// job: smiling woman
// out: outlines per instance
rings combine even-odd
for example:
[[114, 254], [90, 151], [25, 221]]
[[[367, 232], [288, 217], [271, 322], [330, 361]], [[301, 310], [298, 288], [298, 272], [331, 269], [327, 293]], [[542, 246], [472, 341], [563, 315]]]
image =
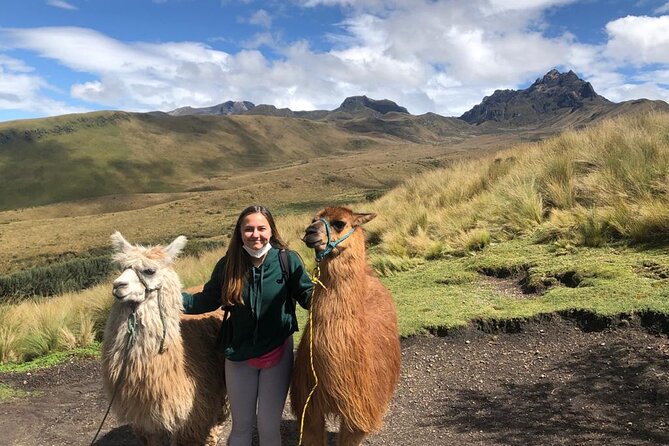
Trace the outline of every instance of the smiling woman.
[[[243, 210], [237, 220], [226, 255], [219, 260], [202, 291], [193, 295], [183, 293], [185, 310], [190, 313], [202, 313], [218, 309], [223, 305], [225, 309], [224, 321], [218, 337], [217, 348], [225, 353], [225, 375], [232, 415], [232, 429], [228, 442], [230, 446], [247, 445], [251, 443], [253, 426], [257, 424], [261, 446], [281, 444], [280, 424], [293, 364], [293, 333], [298, 330], [295, 309], [295, 301], [305, 308], [309, 306], [312, 288], [312, 283], [298, 255], [288, 250], [280, 235], [270, 211], [262, 205], [252, 205]], [[282, 257], [286, 260], [287, 265], [282, 264]]]

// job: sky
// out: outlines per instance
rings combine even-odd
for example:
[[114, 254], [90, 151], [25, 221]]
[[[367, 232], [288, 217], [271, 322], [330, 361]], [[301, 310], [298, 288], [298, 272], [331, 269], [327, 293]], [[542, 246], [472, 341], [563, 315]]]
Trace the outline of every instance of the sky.
[[445, 116], [459, 116], [498, 89], [523, 89], [554, 68], [562, 72], [571, 70], [592, 84], [596, 92], [615, 102], [641, 98], [669, 100], [669, 0], [161, 0], [0, 0], [0, 121], [33, 118], [96, 110], [167, 111], [183, 106], [204, 107], [228, 101], [248, 101], [296, 110], [335, 109], [348, 96], [365, 95], [374, 99], [391, 99], [414, 114], [433, 112]]

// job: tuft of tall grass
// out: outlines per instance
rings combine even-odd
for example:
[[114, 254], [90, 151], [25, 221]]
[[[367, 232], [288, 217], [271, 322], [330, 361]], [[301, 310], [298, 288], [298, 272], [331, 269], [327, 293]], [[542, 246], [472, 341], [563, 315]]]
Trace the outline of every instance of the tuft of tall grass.
[[17, 329], [16, 324], [11, 322], [8, 318], [5, 317], [6, 309], [0, 307], [0, 323], [0, 348], [0, 363], [5, 363], [19, 360], [20, 356], [18, 345]]
[[388, 255], [433, 258], [436, 246], [465, 250], [490, 243], [483, 240], [475, 240], [485, 233], [491, 242], [532, 234], [538, 242], [558, 242], [563, 245], [601, 246], [612, 241], [633, 243], [646, 242], [667, 242], [669, 238], [669, 114], [649, 113], [606, 121], [594, 127], [578, 131], [569, 131], [541, 143], [516, 147], [491, 157], [459, 163], [415, 177], [377, 200], [372, 207], [383, 217], [373, 230], [379, 249]]
[[462, 246], [465, 251], [479, 251], [483, 249], [491, 243], [492, 239], [490, 232], [485, 228], [476, 228], [469, 231], [462, 233], [460, 238]]
[[586, 209], [580, 206], [574, 213], [575, 219], [576, 240], [579, 245], [591, 247], [598, 247], [602, 246], [607, 242], [611, 240], [610, 220], [604, 210], [600, 210], [595, 208]]
[[655, 198], [641, 201], [637, 203], [621, 202], [611, 210], [610, 224], [619, 238], [626, 239], [634, 243], [666, 243], [669, 239], [669, 206], [666, 200]]
[[110, 294], [111, 284], [105, 284], [77, 293], [68, 293], [48, 299], [37, 298], [17, 303], [0, 305], [0, 362], [20, 362], [53, 352], [78, 347], [88, 347], [101, 339], [107, 315], [113, 299]]
[[537, 167], [536, 171], [537, 179], [536, 180], [545, 202], [548, 207], [559, 209], [569, 209], [573, 207], [576, 201], [576, 172], [577, 156], [576, 149], [579, 135], [574, 132], [567, 132], [558, 138], [548, 141], [543, 151], [543, 155], [536, 158]]
[[501, 227], [504, 232], [514, 235], [526, 233], [543, 222], [544, 206], [542, 196], [539, 192], [534, 177], [513, 176], [507, 181], [500, 184], [489, 205], [492, 221]]
[[389, 255], [377, 255], [373, 256], [370, 256], [370, 263], [376, 274], [382, 277], [392, 276], [396, 273], [409, 270], [415, 268], [415, 267], [424, 263], [423, 259], [400, 257]]
[[182, 281], [184, 287], [186, 288], [205, 283], [210, 279], [212, 270], [217, 262], [225, 253], [227, 248], [218, 248], [212, 251], [200, 253], [197, 257], [193, 256], [186, 256], [179, 258], [175, 265], [175, 269]]

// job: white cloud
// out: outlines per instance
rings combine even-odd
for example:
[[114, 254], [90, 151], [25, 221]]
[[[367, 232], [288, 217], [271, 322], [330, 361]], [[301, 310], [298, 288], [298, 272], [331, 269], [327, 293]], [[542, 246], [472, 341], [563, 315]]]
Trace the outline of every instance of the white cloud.
[[0, 68], [13, 72], [27, 73], [35, 71], [33, 70], [35, 69], [27, 65], [24, 61], [1, 54], [0, 55]]
[[[280, 30], [258, 32], [242, 43], [243, 50], [230, 54], [197, 42], [122, 42], [91, 29], [64, 27], [24, 29], [0, 29], [0, 41], [5, 47], [31, 51], [71, 69], [88, 74], [94, 78], [68, 86], [71, 97], [110, 107], [141, 111], [173, 109], [182, 106], [208, 106], [227, 100], [249, 100], [293, 109], [336, 108], [346, 96], [364, 94], [377, 99], [388, 98], [406, 107], [413, 113], [432, 111], [449, 116], [460, 115], [496, 89], [522, 87], [553, 68], [572, 69], [592, 83], [597, 92], [616, 101], [636, 93], [665, 98], [667, 94], [660, 81], [651, 79], [629, 79], [621, 73], [628, 64], [667, 64], [667, 17], [628, 17], [611, 22], [606, 26], [610, 41], [605, 45], [582, 44], [569, 32], [549, 37], [542, 33], [546, 8], [556, 8], [576, 0], [471, 0], [467, 1], [395, 0], [391, 2], [370, 0], [302, 0], [302, 6], [344, 6], [345, 18], [329, 36], [332, 50], [314, 50], [307, 41], [283, 42]], [[275, 26], [269, 14], [260, 9], [250, 20], [266, 29]], [[17, 76], [22, 68], [26, 76], [32, 74], [26, 65], [15, 59], [4, 63]], [[272, 48], [271, 58], [258, 49]]]
[[47, 5], [62, 9], [73, 10], [78, 10], [78, 8], [70, 3], [62, 0], [47, 0]]
[[660, 87], [654, 82], [647, 82], [638, 84], [626, 83], [620, 84], [604, 90], [605, 96], [609, 99], [615, 102], [618, 102], [643, 98], [647, 98], [660, 99], [669, 102], [669, 90]]
[[485, 0], [457, 1], [427, 2], [423, 0], [298, 0], [295, 2], [305, 7], [327, 6], [332, 7], [336, 6], [353, 8], [362, 11], [368, 11], [393, 10], [402, 9], [409, 10], [422, 7], [426, 3], [440, 3], [447, 8], [459, 9], [466, 3], [470, 3], [483, 12], [487, 13], [497, 13], [509, 11], [531, 11], [544, 10], [549, 8], [563, 6], [580, 0]]
[[566, 5], [570, 3], [574, 3], [579, 0], [489, 0], [490, 9], [494, 12], [514, 11], [523, 10], [544, 10], [548, 8]]
[[665, 84], [669, 85], [669, 67], [662, 70], [658, 70], [650, 71], [634, 76], [634, 79], [640, 82], [655, 82], [659, 84]]
[[263, 33], [258, 33], [252, 36], [250, 39], [240, 42], [240, 46], [246, 49], [256, 49], [262, 46], [266, 46], [274, 49], [278, 49], [280, 45], [279, 42], [280, 39], [270, 32], [261, 32]]
[[669, 2], [668, 2], [664, 4], [664, 5], [657, 8], [654, 11], [655, 14], [664, 14], [669, 13]]
[[0, 109], [20, 110], [49, 115], [55, 115], [78, 112], [88, 111], [79, 107], [73, 107], [61, 101], [57, 101], [49, 98], [44, 94], [42, 90], [56, 90], [52, 87], [43, 78], [35, 74], [33, 68], [28, 66], [23, 62], [0, 54]]
[[249, 19], [249, 23], [255, 25], [260, 26], [267, 29], [271, 28], [272, 24], [272, 18], [266, 10], [260, 9], [251, 15]]
[[606, 50], [608, 56], [615, 60], [628, 62], [638, 65], [658, 63], [669, 64], [669, 15], [657, 17], [635, 16], [629, 16], [609, 22], [606, 26], [606, 30], [609, 36], [609, 40]]

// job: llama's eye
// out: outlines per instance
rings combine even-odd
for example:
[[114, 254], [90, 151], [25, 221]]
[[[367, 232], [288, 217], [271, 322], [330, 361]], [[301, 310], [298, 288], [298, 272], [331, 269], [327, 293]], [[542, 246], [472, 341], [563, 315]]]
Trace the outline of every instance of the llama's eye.
[[150, 276], [155, 274], [156, 270], [151, 268], [147, 268], [142, 271], [143, 274], [146, 275]]
[[337, 231], [341, 231], [346, 225], [346, 223], [342, 221], [336, 220], [337, 221], [333, 221], [331, 224]]

